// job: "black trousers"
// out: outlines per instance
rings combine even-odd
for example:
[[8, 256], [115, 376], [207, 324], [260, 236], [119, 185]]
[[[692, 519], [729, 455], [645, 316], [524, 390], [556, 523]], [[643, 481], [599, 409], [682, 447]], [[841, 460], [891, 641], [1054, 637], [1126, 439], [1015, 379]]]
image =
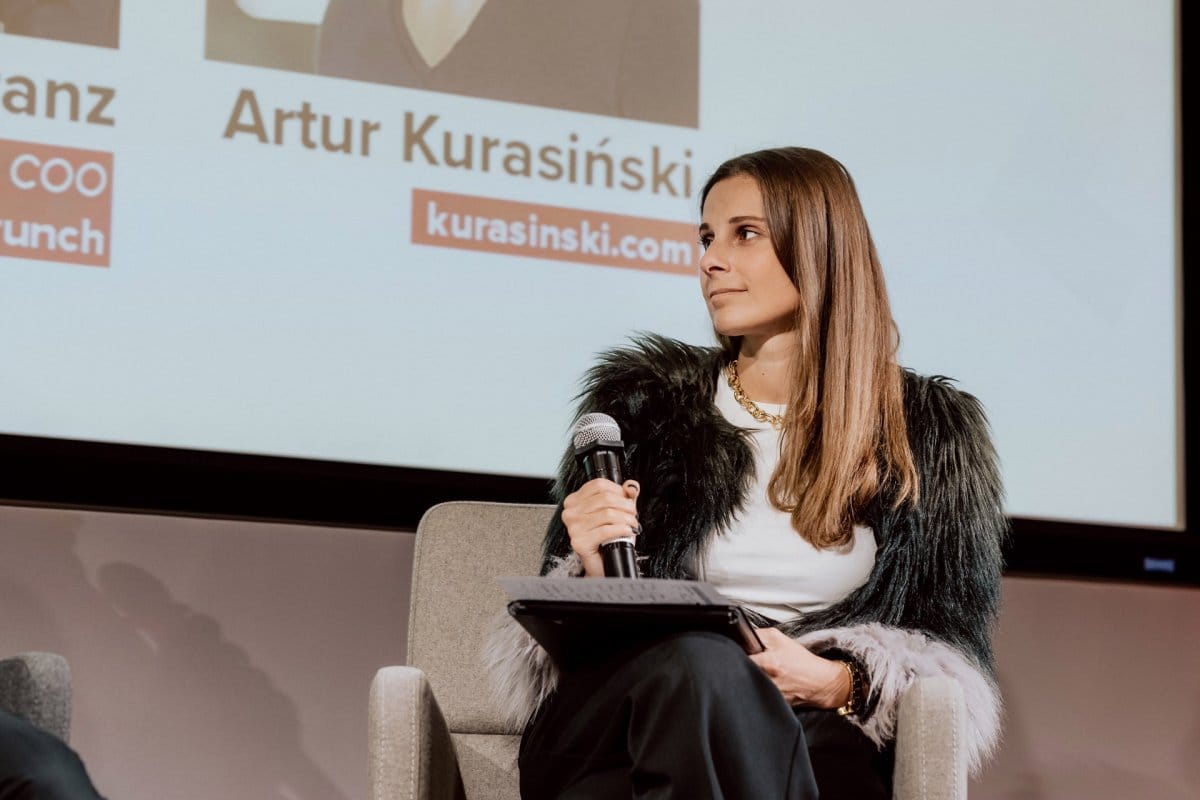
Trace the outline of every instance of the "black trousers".
[[22, 718], [0, 711], [0, 800], [101, 800], [77, 754], [65, 743], [53, 735], [34, 726]]
[[627, 650], [563, 674], [555, 694], [543, 704], [523, 734], [519, 758], [522, 800], [598, 800], [604, 798], [763, 800], [878, 800], [891, 797], [892, 750], [879, 751], [861, 731], [832, 711], [791, 709], [777, 688], [733, 641], [713, 633], [688, 633]]

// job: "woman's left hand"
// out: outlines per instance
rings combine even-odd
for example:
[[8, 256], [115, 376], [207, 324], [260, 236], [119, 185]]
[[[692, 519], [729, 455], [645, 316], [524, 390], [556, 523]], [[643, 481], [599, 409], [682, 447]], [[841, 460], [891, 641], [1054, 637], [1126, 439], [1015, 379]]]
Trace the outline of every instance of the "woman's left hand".
[[817, 655], [775, 628], [758, 628], [757, 633], [765, 648], [763, 652], [749, 656], [777, 686], [790, 705], [832, 709], [847, 704], [850, 693], [850, 682], [846, 670], [841, 663]]

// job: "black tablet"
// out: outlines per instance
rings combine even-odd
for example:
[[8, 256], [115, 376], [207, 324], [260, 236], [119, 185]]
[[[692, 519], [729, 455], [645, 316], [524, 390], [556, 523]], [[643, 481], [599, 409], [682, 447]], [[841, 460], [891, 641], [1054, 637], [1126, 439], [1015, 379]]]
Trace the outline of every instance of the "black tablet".
[[761, 652], [765, 649], [743, 610], [738, 606], [730, 604], [696, 605], [614, 603], [527, 599], [511, 601], [507, 610], [541, 645], [560, 668], [569, 668], [579, 663], [608, 655], [619, 649], [646, 645], [675, 634], [693, 631], [707, 631], [728, 637], [749, 654]]

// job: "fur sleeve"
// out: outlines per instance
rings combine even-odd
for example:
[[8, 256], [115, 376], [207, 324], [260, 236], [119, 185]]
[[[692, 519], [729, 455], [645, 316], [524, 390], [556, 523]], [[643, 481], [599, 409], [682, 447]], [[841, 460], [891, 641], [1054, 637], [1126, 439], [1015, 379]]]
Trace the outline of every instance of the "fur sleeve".
[[[494, 616], [485, 635], [481, 658], [488, 673], [504, 722], [515, 730], [522, 730], [538, 707], [556, 688], [559, 676], [558, 671], [546, 652], [519, 623], [505, 611]], [[582, 564], [574, 553], [568, 557], [558, 560], [546, 574], [549, 577], [569, 577], [582, 575]]]
[[909, 438], [919, 476], [919, 498], [914, 508], [902, 507], [884, 512], [892, 541], [884, 541], [885, 554], [895, 572], [892, 583], [899, 599], [892, 624], [925, 632], [966, 652], [988, 670], [992, 668], [991, 630], [999, 611], [1003, 545], [1008, 529], [999, 464], [983, 408], [975, 397], [953, 387], [948, 379], [911, 377], [907, 382], [905, 403]]
[[916, 632], [868, 623], [851, 627], [810, 632], [798, 637], [798, 641], [816, 652], [834, 649], [853, 655], [862, 665], [870, 677], [869, 714], [849, 718], [880, 748], [895, 738], [900, 699], [918, 677], [952, 677], [963, 689], [967, 714], [965, 743], [969, 772], [976, 774], [994, 751], [999, 738], [1001, 707], [998, 689], [990, 674], [954, 648]]
[[939, 675], [954, 678], [962, 685], [967, 702], [969, 755], [972, 770], [979, 770], [999, 739], [1001, 704], [992, 673], [991, 629], [998, 613], [1003, 541], [1007, 531], [999, 469], [983, 409], [975, 398], [956, 389], [945, 378], [924, 378], [906, 372], [905, 398], [907, 430], [920, 481], [918, 502], [894, 508], [881, 501], [871, 521], [879, 542], [874, 569], [866, 584], [836, 605], [781, 625], [781, 629], [817, 651], [837, 648], [857, 656], [868, 672], [872, 690], [868, 714], [856, 721], [873, 740], [882, 745], [894, 736], [898, 701], [915, 678]]

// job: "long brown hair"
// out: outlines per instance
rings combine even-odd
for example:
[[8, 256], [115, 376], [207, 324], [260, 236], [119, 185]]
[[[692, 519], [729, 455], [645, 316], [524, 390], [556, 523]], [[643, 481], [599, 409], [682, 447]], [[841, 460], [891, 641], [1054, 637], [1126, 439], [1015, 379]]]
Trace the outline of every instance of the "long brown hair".
[[[789, 513], [794, 529], [817, 548], [839, 547], [851, 541], [851, 528], [886, 482], [896, 482], [895, 505], [917, 499], [918, 479], [906, 431], [901, 370], [896, 362], [898, 335], [891, 313], [880, 262], [851, 176], [840, 162], [817, 150], [791, 147], [752, 152], [724, 162], [709, 179], [701, 193], [701, 211], [711, 188], [724, 179], [745, 175], [755, 180], [761, 192], [773, 249], [802, 297], [796, 312], [797, 355], [791, 371], [792, 385], [782, 433], [780, 459], [767, 487], [772, 506]], [[718, 334], [729, 359], [737, 358], [741, 341]]]

